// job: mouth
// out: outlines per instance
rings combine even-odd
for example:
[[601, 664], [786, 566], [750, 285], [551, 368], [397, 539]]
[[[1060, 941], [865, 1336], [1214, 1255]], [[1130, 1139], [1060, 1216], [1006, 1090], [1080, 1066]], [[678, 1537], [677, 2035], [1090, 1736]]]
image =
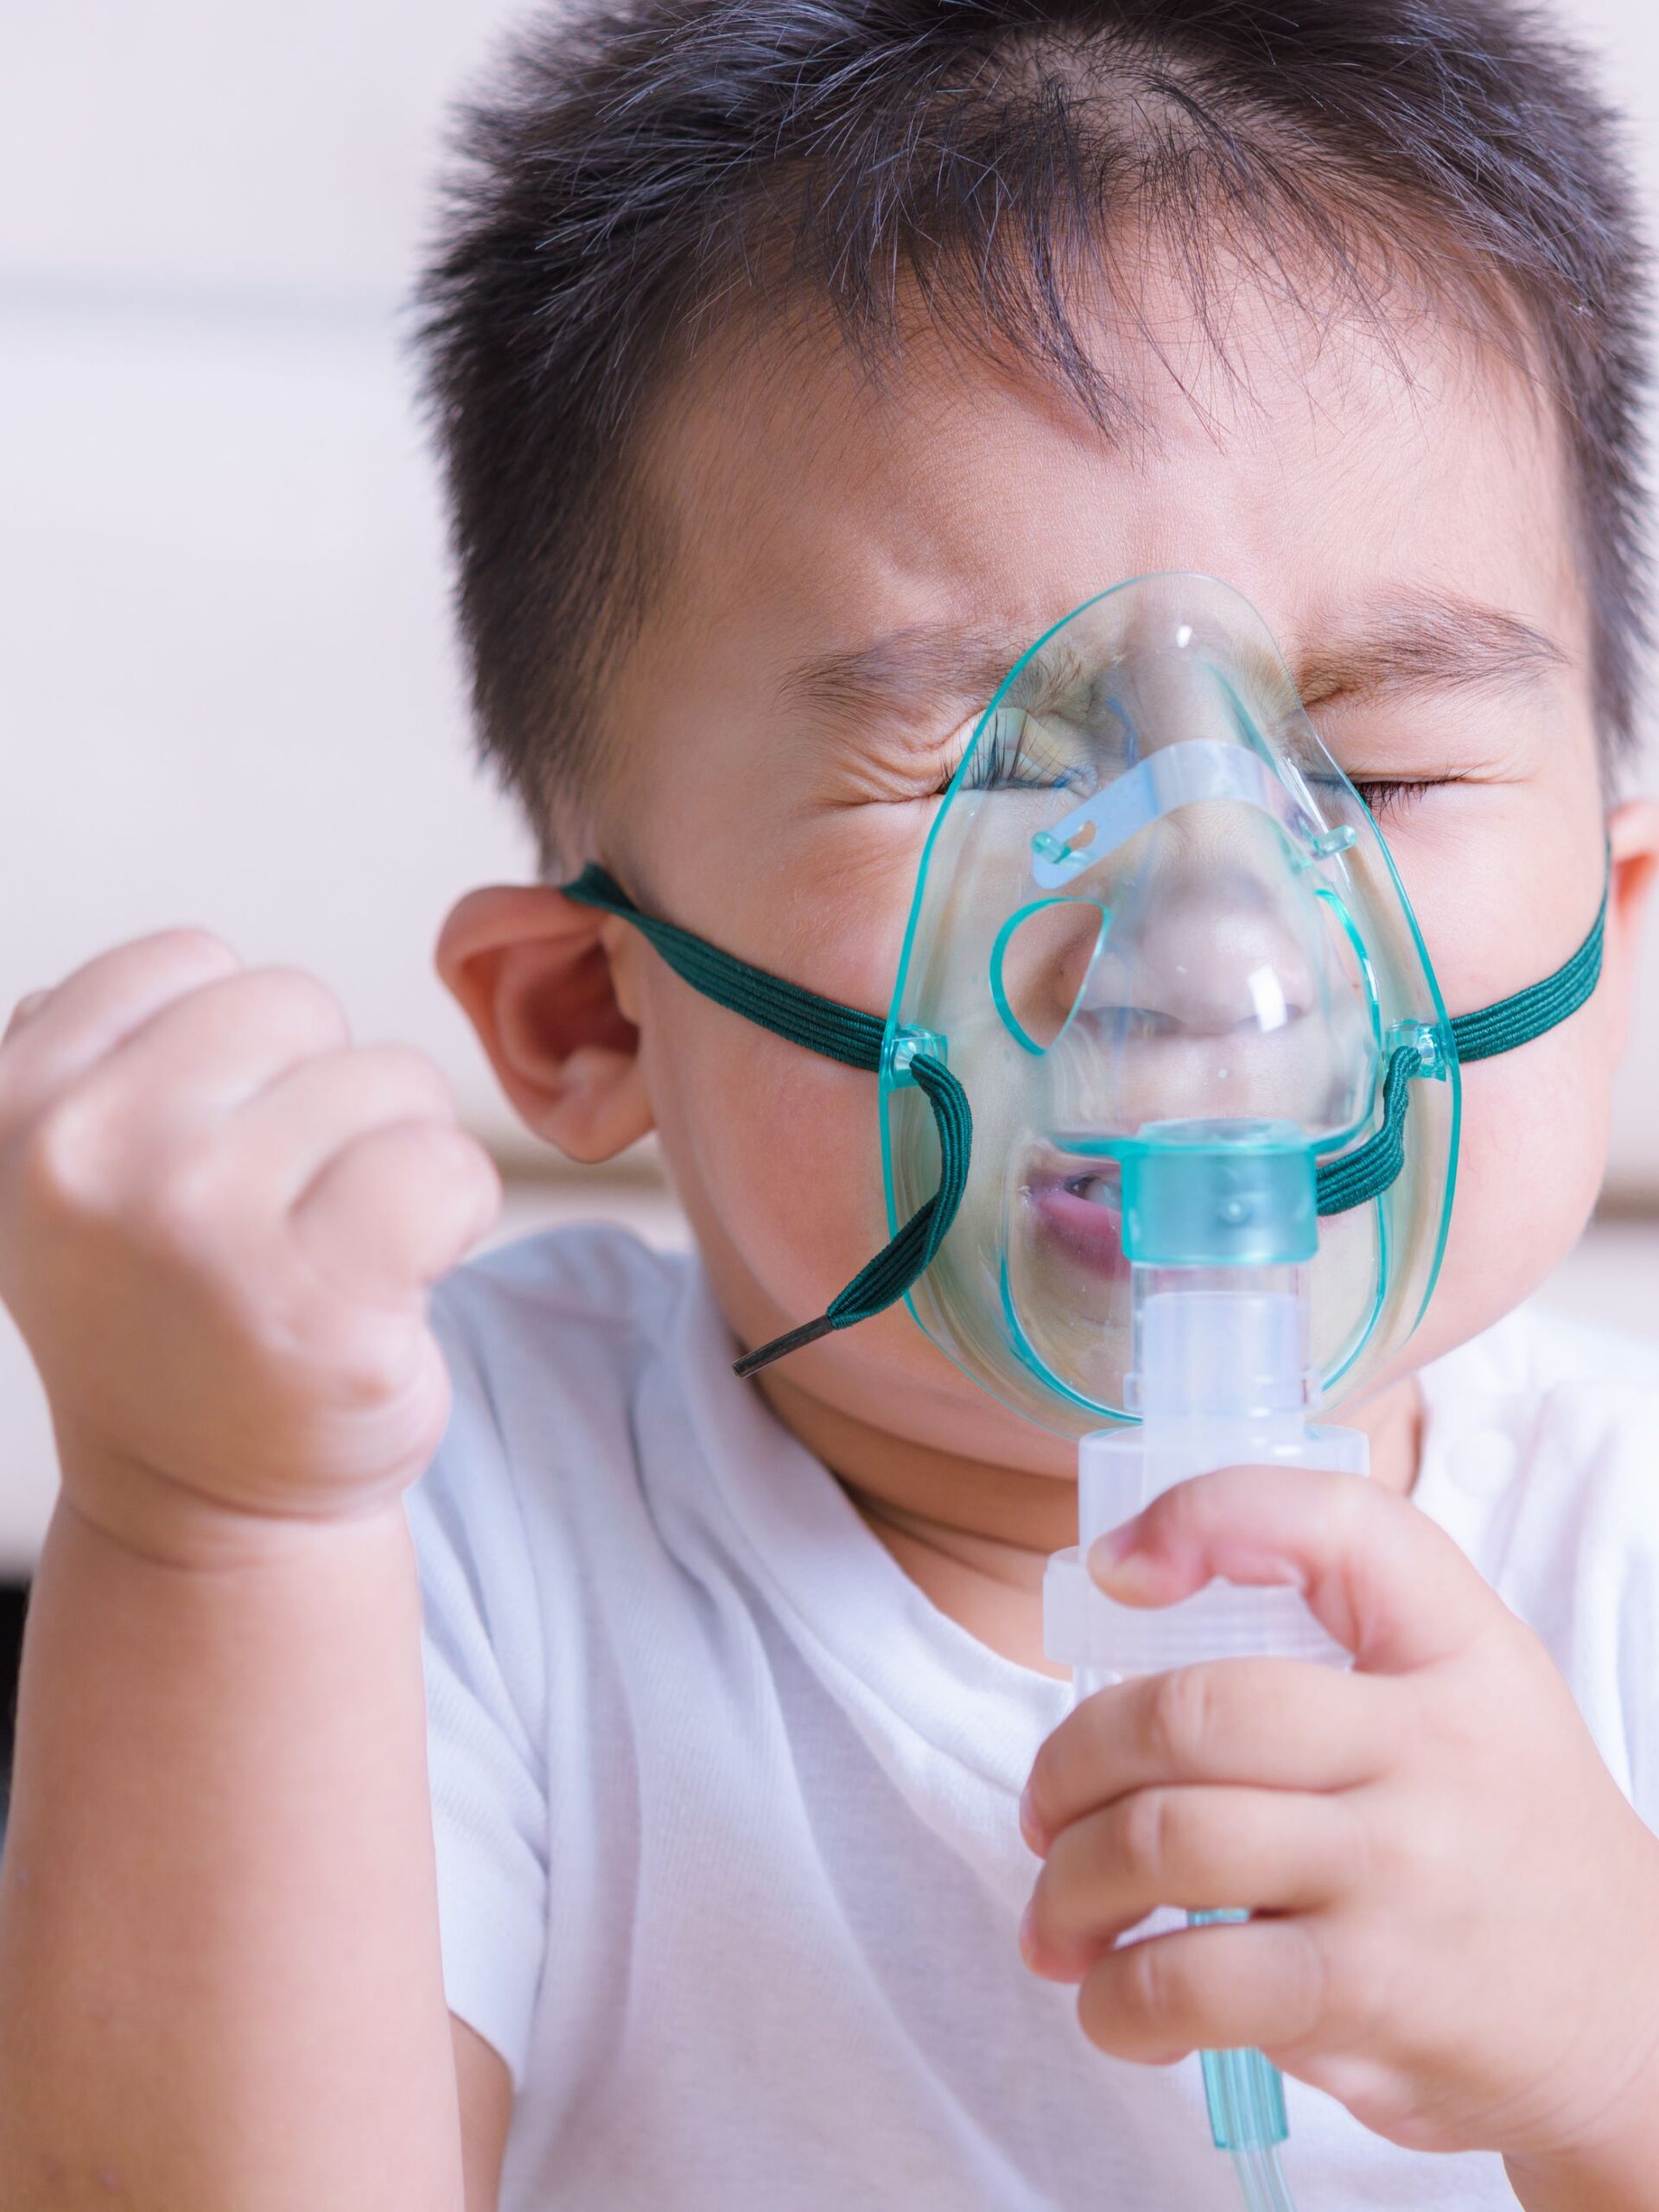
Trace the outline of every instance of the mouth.
[[1122, 1252], [1121, 1195], [1117, 1165], [1096, 1163], [1086, 1170], [1066, 1174], [1065, 1168], [1076, 1166], [1075, 1159], [1034, 1169], [1026, 1180], [1026, 1200], [1039, 1225], [1039, 1235], [1060, 1255], [1099, 1278], [1113, 1281], [1127, 1280], [1129, 1266]]

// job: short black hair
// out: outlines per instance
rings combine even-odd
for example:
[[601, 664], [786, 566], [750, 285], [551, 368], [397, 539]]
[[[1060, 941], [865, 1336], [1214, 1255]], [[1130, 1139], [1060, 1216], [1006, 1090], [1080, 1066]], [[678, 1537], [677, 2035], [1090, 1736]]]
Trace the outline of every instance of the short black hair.
[[1507, 0], [569, 0], [518, 33], [482, 97], [467, 109], [439, 245], [422, 290], [421, 337], [451, 503], [461, 627], [470, 656], [482, 747], [547, 838], [556, 807], [594, 768], [604, 654], [634, 632], [673, 558], [639, 462], [652, 407], [709, 329], [779, 310], [779, 290], [808, 287], [865, 357], [893, 350], [911, 296], [963, 343], [997, 343], [1068, 385], [1097, 416], [1113, 402], [1069, 308], [1078, 272], [1123, 218], [1162, 225], [1201, 294], [1208, 238], [1254, 248], [1257, 267], [1294, 284], [1297, 251], [1319, 247], [1332, 270], [1408, 261], [1441, 293], [1507, 311], [1564, 423], [1592, 629], [1595, 709], [1609, 759], [1627, 747], [1635, 724], [1646, 584], [1641, 427], [1646, 369], [1646, 269], [1619, 133], [1579, 52]]

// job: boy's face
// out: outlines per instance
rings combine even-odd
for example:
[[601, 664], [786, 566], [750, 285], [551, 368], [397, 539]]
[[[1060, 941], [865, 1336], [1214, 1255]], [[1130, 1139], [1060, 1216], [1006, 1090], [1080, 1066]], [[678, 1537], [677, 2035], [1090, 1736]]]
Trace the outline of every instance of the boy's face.
[[[1103, 329], [1100, 352], [1134, 400], [1135, 428], [1105, 436], [1046, 385], [916, 339], [885, 391], [874, 391], [829, 339], [759, 345], [706, 365], [661, 423], [649, 478], [670, 526], [670, 589], [611, 684], [595, 846], [641, 905], [819, 993], [884, 1014], [924, 842], [979, 709], [1024, 645], [1090, 594], [1149, 570], [1203, 570], [1243, 593], [1273, 630], [1328, 747], [1376, 807], [1452, 1014], [1484, 1005], [1549, 973], [1580, 944], [1601, 896], [1605, 823], [1592, 712], [1587, 624], [1559, 443], [1548, 412], [1510, 370], [1419, 315], [1387, 334], [1291, 315], [1242, 285], [1230, 306], [1228, 361], [1218, 361], [1174, 289], [1147, 304], [1157, 337]], [[729, 1319], [749, 1343], [815, 1315], [885, 1241], [875, 1082], [776, 1039], [692, 993], [623, 924], [602, 925], [620, 1007], [638, 1028], [639, 1086]], [[1646, 809], [1617, 819], [1618, 870], [1605, 982], [1587, 1008], [1541, 1041], [1467, 1071], [1456, 1212], [1440, 1290], [1409, 1357], [1418, 1365], [1516, 1305], [1573, 1243], [1594, 1199], [1604, 1163], [1610, 1084], [1625, 1021], [1630, 931], [1653, 836]], [[793, 1357], [773, 1386], [799, 1408], [1007, 1466], [1065, 1470], [1071, 1448], [996, 1408], [932, 1348], [901, 1307]]]

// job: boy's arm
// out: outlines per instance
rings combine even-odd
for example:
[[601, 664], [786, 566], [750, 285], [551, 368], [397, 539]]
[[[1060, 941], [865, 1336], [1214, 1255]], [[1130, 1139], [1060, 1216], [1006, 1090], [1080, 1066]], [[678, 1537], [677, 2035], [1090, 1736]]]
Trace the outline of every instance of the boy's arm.
[[0, 1876], [0, 2203], [9, 2212], [126, 2204], [147, 2212], [460, 2211], [462, 2197], [456, 2085], [438, 1961], [415, 1577], [400, 1504], [337, 1529], [296, 1528], [283, 1541], [221, 1566], [168, 1564], [137, 1556], [66, 1505], [54, 1520], [30, 1609], [20, 1702], [14, 1809]]
[[[112, 2203], [154, 2212], [459, 2212], [486, 2204], [505, 2101], [476, 2054], [460, 2076], [440, 1974], [415, 1568], [401, 1494], [442, 1433], [447, 1390], [421, 1293], [488, 1217], [495, 1185], [431, 1071], [409, 1053], [349, 1052], [337, 1008], [302, 977], [246, 975], [207, 939], [172, 936], [107, 956], [16, 1020], [0, 1052], [0, 1284], [42, 1369], [59, 1434], [64, 1489], [32, 1599], [25, 1648], [10, 1830], [0, 1872], [0, 2212], [74, 2212]], [[460, 2082], [480, 2137], [464, 2182]]]
[[465, 2023], [455, 2018], [451, 2024], [461, 2125], [465, 2187], [465, 2212], [498, 2212], [501, 2172], [513, 2095], [511, 2075], [500, 2056]]

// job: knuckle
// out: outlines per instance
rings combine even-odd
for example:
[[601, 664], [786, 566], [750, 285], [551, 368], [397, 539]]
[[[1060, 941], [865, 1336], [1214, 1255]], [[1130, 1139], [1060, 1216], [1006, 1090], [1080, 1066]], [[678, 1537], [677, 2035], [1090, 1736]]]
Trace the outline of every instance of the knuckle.
[[248, 974], [242, 987], [264, 1018], [280, 1021], [285, 1028], [308, 1040], [325, 1044], [344, 1044], [348, 1035], [346, 1019], [338, 999], [321, 981], [304, 969], [277, 967]]
[[1332, 1878], [1351, 1891], [1366, 1892], [1381, 1880], [1378, 1840], [1373, 1820], [1369, 1816], [1363, 1800], [1347, 1795], [1329, 1797], [1326, 1802], [1338, 1823], [1332, 1842]]
[[1119, 1846], [1125, 1867], [1133, 1876], [1154, 1882], [1167, 1864], [1175, 1816], [1173, 1792], [1160, 1789], [1147, 1789], [1136, 1793], [1125, 1804], [1120, 1821]]
[[500, 1174], [493, 1159], [478, 1140], [450, 1121], [442, 1122], [429, 1122], [423, 1124], [435, 1147], [434, 1173], [447, 1175], [456, 1191], [476, 1194], [480, 1199], [499, 1198], [501, 1187]]
[[1084, 2037], [1094, 2046], [1110, 2056], [1116, 2051], [1122, 2032], [1122, 2012], [1118, 2002], [1119, 1962], [1122, 1954], [1114, 1954], [1084, 1975], [1078, 1987], [1076, 2003], [1077, 2021]]
[[226, 1176], [210, 1147], [184, 1151], [154, 1178], [139, 1203], [143, 1229], [150, 1247], [170, 1262], [193, 1271], [201, 1267], [223, 1243], [230, 1206]]
[[1292, 1916], [1281, 1920], [1276, 1927], [1280, 1986], [1276, 2008], [1286, 2024], [1285, 2043], [1298, 2044], [1319, 2034], [1327, 2023], [1331, 2010], [1333, 1985], [1332, 1964], [1317, 1923], [1307, 1917]]
[[0, 1038], [0, 1046], [31, 1020], [45, 1006], [53, 995], [48, 989], [37, 989], [25, 994], [19, 998], [12, 1008]]
[[1141, 2027], [1154, 2027], [1169, 2014], [1175, 1999], [1170, 1946], [1153, 1938], [1129, 1944], [1120, 1955], [1123, 1967], [1117, 1984], [1118, 2009], [1129, 2022]]
[[1157, 1678], [1149, 1694], [1147, 1715], [1148, 1744], [1154, 1754], [1176, 1773], [1189, 1773], [1199, 1765], [1212, 1724], [1212, 1678], [1200, 1667], [1178, 1669]]
[[397, 1183], [410, 1185], [408, 1195], [397, 1203], [415, 1205], [422, 1219], [454, 1205], [458, 1193], [469, 1193], [488, 1179], [498, 1180], [493, 1164], [478, 1141], [447, 1116], [442, 1119], [423, 1113], [387, 1120], [357, 1140], [351, 1151], [350, 1170], [378, 1187]]
[[475, 1162], [487, 1158], [474, 1139], [450, 1119], [423, 1114], [393, 1126], [402, 1141], [423, 1155], [425, 1166], [435, 1175], [471, 1172]]
[[1456, 1893], [1461, 1872], [1467, 1865], [1468, 1835], [1460, 1801], [1452, 1791], [1422, 1788], [1414, 1789], [1397, 1809], [1409, 1812], [1408, 1820], [1390, 1821], [1386, 1855], [1392, 1867], [1406, 1874], [1420, 1895]]
[[1077, 1821], [1065, 1827], [1055, 1839], [1039, 1874], [1033, 1894], [1039, 1918], [1052, 1919], [1054, 1914], [1068, 1909], [1095, 1886], [1101, 1842], [1101, 1831], [1096, 1822]]
[[213, 932], [199, 925], [187, 925], [162, 931], [147, 940], [145, 948], [153, 964], [172, 967], [184, 975], [204, 978], [232, 970], [238, 964], [235, 954]]
[[56, 1096], [27, 1130], [16, 1159], [20, 1181], [36, 1211], [59, 1221], [105, 1211], [116, 1198], [119, 1184], [107, 1120], [96, 1096], [81, 1089]]
[[455, 1111], [453, 1091], [448, 1078], [434, 1060], [416, 1047], [400, 1042], [375, 1048], [375, 1056], [391, 1090], [419, 1103], [435, 1118], [453, 1119]]
[[1089, 1697], [1044, 1740], [1034, 1757], [1026, 1787], [1033, 1808], [1043, 1825], [1052, 1827], [1070, 1796], [1069, 1780], [1073, 1769], [1084, 1764], [1103, 1724], [1103, 1712], [1106, 1693], [1097, 1692]]
[[1333, 1560], [1360, 1554], [1377, 1536], [1379, 1516], [1386, 1522], [1391, 1508], [1400, 1503], [1375, 1484], [1355, 1481], [1347, 1475], [1325, 1471], [1316, 1498], [1327, 1554]]
[[405, 1325], [393, 1324], [362, 1332], [340, 1363], [338, 1384], [343, 1402], [359, 1409], [379, 1407], [406, 1395], [420, 1358], [421, 1339]]
[[23, 1141], [19, 1164], [22, 1184], [35, 1207], [49, 1216], [62, 1217], [96, 1208], [104, 1199], [107, 1183], [107, 1167], [101, 1120], [81, 1098], [72, 1096], [57, 1101], [39, 1117]]

